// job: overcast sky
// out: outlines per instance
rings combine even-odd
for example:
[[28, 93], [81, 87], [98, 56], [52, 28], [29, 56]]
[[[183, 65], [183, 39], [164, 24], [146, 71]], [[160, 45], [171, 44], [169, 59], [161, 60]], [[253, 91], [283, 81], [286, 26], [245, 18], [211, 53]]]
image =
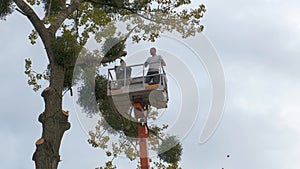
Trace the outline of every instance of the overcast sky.
[[[227, 98], [223, 118], [213, 137], [204, 144], [198, 144], [199, 132], [203, 116], [199, 115], [195, 126], [183, 141], [184, 150], [181, 165], [186, 169], [300, 169], [300, 141], [300, 106], [299, 102], [300, 92], [300, 70], [299, 65], [300, 57], [300, 2], [296, 0], [230, 0], [226, 1], [204, 0], [207, 10], [203, 22], [205, 26], [204, 35], [211, 41], [218, 53], [223, 66], [226, 80]], [[18, 12], [8, 17], [6, 22], [0, 21], [0, 63], [1, 87], [2, 91], [0, 97], [1, 106], [0, 123], [0, 168], [23, 169], [34, 169], [34, 163], [31, 158], [35, 148], [34, 142], [41, 136], [41, 124], [36, 120], [44, 107], [40, 92], [34, 93], [27, 84], [27, 79], [24, 73], [24, 59], [30, 57], [33, 61], [33, 67], [38, 71], [43, 71], [48, 64], [40, 40], [36, 46], [32, 46], [28, 40], [32, 27], [28, 21]], [[61, 148], [61, 162], [58, 168], [92, 169], [102, 164], [104, 156], [102, 151], [92, 148], [87, 142], [88, 136], [81, 126], [76, 114], [72, 97], [65, 97], [64, 109], [70, 110], [71, 129], [65, 133]], [[131, 165], [134, 169], [135, 163], [129, 164], [128, 160], [120, 159], [116, 161], [120, 169], [124, 169]], [[193, 5], [201, 2], [194, 0]]]

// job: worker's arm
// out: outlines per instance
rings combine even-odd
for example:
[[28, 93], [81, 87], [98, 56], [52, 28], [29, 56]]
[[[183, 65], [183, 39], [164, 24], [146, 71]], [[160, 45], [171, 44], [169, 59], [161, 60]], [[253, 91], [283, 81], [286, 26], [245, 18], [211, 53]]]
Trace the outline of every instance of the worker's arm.
[[161, 64], [162, 66], [166, 66], [166, 64], [162, 57], [161, 58]]
[[147, 59], [144, 64], [145, 67], [147, 67], [149, 63], [148, 64], [148, 59]]

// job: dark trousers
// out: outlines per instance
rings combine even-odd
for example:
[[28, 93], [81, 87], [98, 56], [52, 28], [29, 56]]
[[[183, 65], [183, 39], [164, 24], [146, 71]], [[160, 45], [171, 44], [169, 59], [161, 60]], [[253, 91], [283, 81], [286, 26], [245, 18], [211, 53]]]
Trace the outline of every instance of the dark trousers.
[[[160, 76], [158, 71], [149, 71], [148, 73], [147, 71], [147, 76], [145, 82], [145, 83], [149, 83], [148, 84], [152, 81], [150, 80], [153, 80], [153, 84], [158, 84], [160, 80]], [[154, 75], [155, 74], [157, 75]]]

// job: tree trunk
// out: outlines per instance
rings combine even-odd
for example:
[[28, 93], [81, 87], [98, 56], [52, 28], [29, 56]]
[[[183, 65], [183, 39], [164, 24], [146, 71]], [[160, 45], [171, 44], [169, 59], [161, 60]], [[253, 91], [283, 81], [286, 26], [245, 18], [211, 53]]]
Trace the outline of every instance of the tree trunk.
[[43, 129], [42, 133], [42, 137], [36, 142], [36, 150], [33, 156], [33, 160], [35, 161], [36, 169], [57, 169], [58, 165], [60, 161], [59, 150], [62, 139], [64, 132], [70, 128], [70, 124], [68, 121], [68, 112], [63, 110], [62, 109], [62, 94], [64, 78], [65, 69], [61, 66], [57, 65], [54, 61], [51, 64], [50, 86], [45, 89], [41, 94], [44, 99], [45, 105], [45, 109], [43, 113], [41, 113], [38, 119], [42, 124]]

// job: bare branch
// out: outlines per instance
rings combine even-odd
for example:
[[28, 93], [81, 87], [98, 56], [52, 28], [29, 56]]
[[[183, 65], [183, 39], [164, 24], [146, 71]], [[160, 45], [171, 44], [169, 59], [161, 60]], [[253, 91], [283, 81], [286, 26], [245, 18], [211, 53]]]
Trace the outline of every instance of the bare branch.
[[18, 8], [15, 8], [16, 10], [22, 14], [22, 15], [27, 16], [23, 11]]

